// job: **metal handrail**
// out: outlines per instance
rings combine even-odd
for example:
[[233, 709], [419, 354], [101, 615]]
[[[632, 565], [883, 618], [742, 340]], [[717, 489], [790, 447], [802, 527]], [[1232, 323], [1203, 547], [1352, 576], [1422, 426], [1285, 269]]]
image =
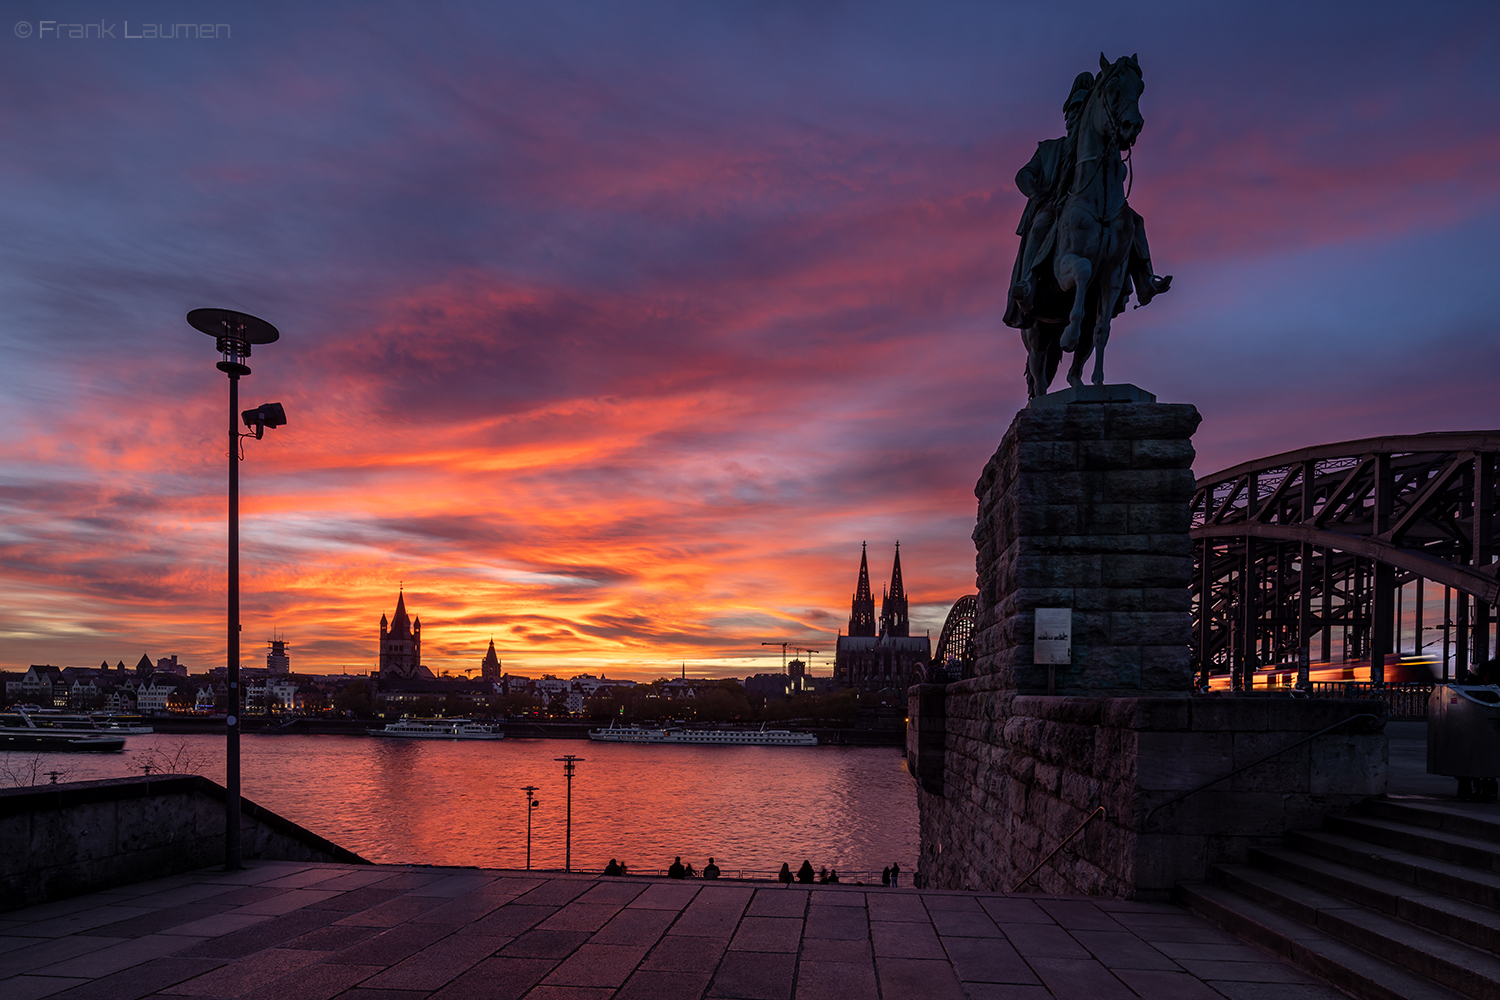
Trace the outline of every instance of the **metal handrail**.
[[1152, 817], [1156, 812], [1236, 775], [1356, 720], [1365, 719], [1380, 721], [1381, 717], [1373, 713], [1360, 713], [1346, 718], [1321, 730], [1229, 772], [1218, 778], [1209, 781], [1160, 803], [1148, 811], [1141, 825], [1141, 831], [1145, 832], [1148, 828]]
[[[839, 869], [839, 883], [799, 883], [794, 880], [792, 885], [833, 885], [846, 886], [861, 885], [867, 889], [873, 886], [883, 888], [880, 882], [881, 871], [871, 870]], [[778, 869], [758, 869], [721, 867], [718, 881], [749, 881], [778, 882]], [[623, 878], [668, 878], [668, 869], [658, 868], [630, 867]], [[694, 874], [684, 881], [704, 881], [701, 868], [695, 868]], [[562, 871], [562, 869], [539, 869], [535, 871]], [[897, 888], [912, 887], [909, 881]], [[582, 869], [574, 869], [574, 874], [585, 873]], [[902, 876], [908, 872], [903, 869]]]
[[1012, 888], [1011, 892], [1017, 892], [1044, 866], [1058, 853], [1097, 815], [1103, 815], [1107, 818], [1105, 807], [1101, 805], [1095, 808], [1075, 829], [1044, 858], [1021, 880]]

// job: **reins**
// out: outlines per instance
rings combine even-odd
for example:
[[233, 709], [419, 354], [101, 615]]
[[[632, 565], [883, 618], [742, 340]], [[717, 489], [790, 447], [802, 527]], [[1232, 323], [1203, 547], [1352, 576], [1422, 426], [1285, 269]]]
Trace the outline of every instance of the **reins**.
[[[1132, 149], [1126, 149], [1122, 154], [1119, 149], [1119, 140], [1123, 130], [1112, 104], [1103, 92], [1103, 86], [1106, 80], [1112, 78], [1116, 71], [1116, 65], [1112, 65], [1095, 82], [1089, 97], [1090, 102], [1096, 100], [1101, 101], [1110, 131], [1110, 143], [1105, 152], [1085, 160], [1095, 160], [1095, 166], [1085, 182], [1076, 188], [1071, 185], [1064, 197], [1064, 202], [1088, 190], [1095, 180], [1102, 167], [1109, 149], [1113, 148], [1126, 167], [1127, 181], [1120, 211], [1123, 210], [1133, 188], [1133, 178]], [[1111, 215], [1098, 215], [1090, 211], [1102, 228], [1108, 227], [1120, 212]], [[1106, 185], [1104, 200], [1107, 207], [1108, 199], [1108, 190]]]

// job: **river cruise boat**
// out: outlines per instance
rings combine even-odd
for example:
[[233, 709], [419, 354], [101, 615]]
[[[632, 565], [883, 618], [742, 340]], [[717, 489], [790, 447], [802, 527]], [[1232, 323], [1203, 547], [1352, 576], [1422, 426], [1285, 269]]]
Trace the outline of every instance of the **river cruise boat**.
[[87, 715], [34, 714], [22, 709], [0, 713], [0, 750], [12, 751], [113, 752], [124, 751], [125, 735], [106, 732], [95, 725]]
[[485, 740], [498, 740], [503, 738], [504, 733], [496, 731], [493, 727], [462, 718], [403, 718], [396, 722], [390, 723], [383, 729], [367, 731], [373, 736], [413, 739]]
[[102, 730], [112, 733], [119, 733], [131, 735], [140, 735], [151, 734], [155, 731], [152, 726], [146, 724], [144, 718], [139, 715], [111, 714], [106, 713], [91, 713], [90, 716]]
[[762, 728], [758, 730], [702, 730], [671, 727], [653, 728], [636, 726], [616, 727], [612, 724], [608, 729], [590, 730], [589, 737], [593, 741], [639, 744], [727, 745], [734, 746], [818, 746], [817, 737], [812, 734]]

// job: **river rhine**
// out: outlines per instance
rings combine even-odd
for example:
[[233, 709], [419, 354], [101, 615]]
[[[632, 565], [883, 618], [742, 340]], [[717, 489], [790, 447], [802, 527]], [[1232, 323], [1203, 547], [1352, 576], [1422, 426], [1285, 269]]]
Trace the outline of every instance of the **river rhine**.
[[[508, 739], [492, 742], [416, 741], [344, 736], [243, 736], [242, 791], [247, 798], [374, 862], [517, 868], [526, 864], [525, 784], [538, 786], [532, 841], [533, 867], [563, 867], [566, 785], [557, 756], [580, 755], [572, 792], [572, 856], [574, 869], [599, 871], [611, 857], [642, 873], [663, 869], [678, 855], [699, 869], [712, 855], [726, 875], [775, 872], [783, 862], [835, 868], [843, 881], [878, 879], [881, 868], [898, 861], [904, 873], [915, 871], [918, 841], [915, 786], [896, 748], [626, 746], [560, 739]], [[43, 769], [66, 769], [65, 782], [140, 773], [145, 760], [180, 754], [183, 769], [223, 782], [222, 736], [155, 734], [129, 737], [124, 754], [48, 754]], [[14, 768], [23, 754], [0, 754]]]

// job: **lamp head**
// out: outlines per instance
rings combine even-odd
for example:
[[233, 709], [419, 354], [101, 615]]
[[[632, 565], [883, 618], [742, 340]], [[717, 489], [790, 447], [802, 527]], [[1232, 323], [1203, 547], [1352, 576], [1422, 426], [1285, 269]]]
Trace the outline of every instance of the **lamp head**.
[[241, 361], [251, 355], [251, 345], [272, 343], [279, 339], [279, 332], [272, 324], [251, 315], [231, 310], [208, 308], [194, 309], [186, 315], [189, 324], [200, 331], [216, 338], [216, 345], [224, 360], [218, 366], [232, 376], [249, 375], [249, 369]]
[[285, 425], [287, 421], [283, 406], [278, 402], [270, 402], [242, 412], [242, 418], [247, 428], [253, 429], [257, 439], [262, 439], [264, 428], [269, 427], [273, 428]]

